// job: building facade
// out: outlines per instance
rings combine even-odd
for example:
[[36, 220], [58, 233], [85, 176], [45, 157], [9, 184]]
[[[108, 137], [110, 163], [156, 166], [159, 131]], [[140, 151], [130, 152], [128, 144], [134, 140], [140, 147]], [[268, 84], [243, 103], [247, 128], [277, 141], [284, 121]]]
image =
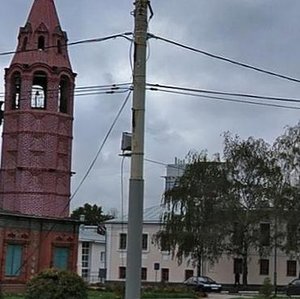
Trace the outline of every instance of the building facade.
[[106, 274], [106, 241], [105, 232], [100, 232], [98, 227], [96, 226], [81, 225], [79, 231], [78, 258], [77, 268], [77, 272], [86, 282], [90, 284], [97, 283], [104, 283]]
[[20, 28], [17, 48], [10, 65], [5, 71], [5, 103], [3, 119], [3, 130], [0, 181], [0, 254], [1, 258], [0, 271], [0, 280], [3, 288], [9, 288], [14, 291], [20, 288], [35, 274], [46, 268], [53, 267], [76, 271], [78, 235], [78, 224], [68, 218], [69, 212], [71, 168], [71, 158], [73, 111], [73, 96], [75, 75], [72, 70], [67, 50], [67, 35], [61, 28], [53, 0], [34, 0], [25, 26]]
[[[181, 283], [190, 276], [197, 275], [197, 268], [187, 259], [183, 260], [179, 266], [175, 257], [167, 251], [162, 250], [155, 244], [155, 234], [161, 230], [161, 217], [165, 209], [161, 206], [155, 206], [144, 210], [142, 254], [142, 270], [141, 268], [142, 281], [147, 282], [156, 282], [167, 281], [171, 283]], [[248, 268], [248, 285], [259, 285], [263, 284], [265, 278], [270, 278], [273, 283], [277, 276], [277, 286], [285, 286], [292, 280], [298, 277], [300, 271], [299, 267], [299, 263], [296, 256], [288, 256], [277, 248], [276, 251], [273, 247], [268, 254], [261, 257], [256, 249], [249, 249]], [[107, 231], [107, 281], [123, 281], [126, 276], [127, 240], [127, 217], [107, 221], [106, 225]], [[220, 283], [227, 285], [234, 285], [237, 272], [239, 275], [240, 283], [242, 283], [242, 259], [238, 256], [230, 256], [224, 253], [217, 262], [213, 264], [208, 261], [203, 261], [201, 270], [202, 274], [210, 277]], [[175, 159], [175, 163], [167, 166], [165, 180], [166, 184], [164, 189], [168, 190], [174, 187], [179, 177], [183, 174], [185, 168], [185, 164], [182, 160]], [[265, 232], [271, 233], [272, 223], [268, 222], [258, 223], [258, 229]]]
[[[194, 274], [194, 266], [186, 260], [179, 265], [177, 261], [170, 252], [162, 250], [159, 247], [155, 242], [155, 234], [159, 231], [161, 223], [161, 212], [164, 210], [159, 206], [154, 206], [144, 210], [142, 246], [142, 262], [141, 277], [143, 282], [172, 282], [179, 283], [183, 281]], [[106, 247], [107, 265], [107, 281], [124, 281], [126, 277], [127, 247], [127, 217], [111, 220], [106, 222], [106, 231], [107, 243]]]
[[[142, 255], [142, 266], [141, 273], [143, 282], [160, 282], [181, 283], [190, 276], [197, 275], [197, 268], [187, 259], [183, 259], [182, 263], [178, 264], [177, 260], [167, 251], [162, 250], [155, 242], [155, 235], [161, 228], [161, 216], [165, 209], [161, 206], [155, 206], [144, 210], [144, 217], [142, 245], [143, 250]], [[263, 284], [265, 278], [269, 277], [273, 283], [275, 270], [274, 265], [277, 264], [277, 286], [285, 286], [292, 280], [298, 277], [299, 269], [299, 265], [295, 257], [289, 257], [278, 249], [276, 255], [274, 255], [274, 249], [266, 256], [260, 256], [256, 250], [252, 249], [249, 253], [248, 270], [248, 285], [259, 285]], [[106, 248], [107, 262], [107, 281], [124, 281], [126, 276], [127, 242], [127, 217], [121, 219], [116, 219], [106, 222], [107, 242]], [[217, 262], [213, 264], [208, 261], [204, 261], [201, 269], [202, 275], [208, 276], [220, 283], [227, 285], [233, 285], [235, 281], [235, 272], [240, 273], [240, 284], [242, 281], [242, 261], [240, 257], [229, 256], [224, 253]]]

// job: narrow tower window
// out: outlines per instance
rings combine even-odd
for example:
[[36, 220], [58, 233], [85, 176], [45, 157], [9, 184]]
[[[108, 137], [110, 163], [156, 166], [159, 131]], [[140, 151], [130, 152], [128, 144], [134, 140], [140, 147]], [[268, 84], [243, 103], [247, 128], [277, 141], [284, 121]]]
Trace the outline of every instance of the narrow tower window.
[[39, 36], [38, 41], [38, 49], [43, 51], [44, 49], [45, 51], [45, 40], [44, 36]]
[[31, 92], [31, 108], [44, 109], [46, 106], [47, 84], [47, 75], [43, 72], [37, 72], [34, 74]]
[[21, 76], [19, 72], [18, 72], [13, 75], [11, 84], [12, 88], [12, 109], [19, 109], [20, 107], [20, 103], [21, 85]]
[[27, 37], [24, 37], [21, 50], [24, 51], [25, 51], [27, 47], [28, 39]]
[[67, 76], [62, 76], [60, 82], [59, 88], [58, 105], [58, 111], [62, 113], [68, 113], [68, 107], [69, 91], [70, 87], [69, 80]]
[[60, 55], [62, 52], [62, 48], [61, 41], [59, 40], [57, 40], [57, 51]]

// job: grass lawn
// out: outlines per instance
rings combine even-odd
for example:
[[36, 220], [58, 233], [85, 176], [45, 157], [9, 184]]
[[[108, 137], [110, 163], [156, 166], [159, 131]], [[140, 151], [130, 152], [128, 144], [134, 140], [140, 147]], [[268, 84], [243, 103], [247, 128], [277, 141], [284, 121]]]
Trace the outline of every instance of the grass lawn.
[[[156, 292], [152, 293], [148, 292], [150, 293], [145, 293], [142, 298], [148, 299], [153, 298], [161, 298], [159, 299], [168, 298], [195, 298], [194, 294], [188, 293], [158, 293]], [[114, 293], [110, 292], [109, 292], [89, 291], [89, 299], [117, 299], [116, 295]], [[4, 299], [24, 299], [24, 297], [20, 295], [9, 295], [4, 297]]]

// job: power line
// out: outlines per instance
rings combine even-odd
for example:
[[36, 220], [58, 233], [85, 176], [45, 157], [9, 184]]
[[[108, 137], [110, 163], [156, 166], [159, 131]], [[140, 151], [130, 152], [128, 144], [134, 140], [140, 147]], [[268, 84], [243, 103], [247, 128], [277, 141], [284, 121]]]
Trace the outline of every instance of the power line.
[[271, 71], [261, 68], [248, 64], [244, 63], [222, 56], [213, 54], [209, 52], [189, 46], [166, 38], [154, 35], [155, 34], [148, 33], [149, 38], [154, 38], [179, 47], [198, 53], [209, 57], [227, 62], [242, 67], [257, 71], [258, 72], [266, 74], [294, 82], [300, 83], [300, 79], [295, 78], [275, 72]]
[[98, 150], [95, 156], [87, 170], [85, 174], [81, 180], [79, 184], [70, 198], [70, 201], [75, 197], [81, 187], [91, 171], [97, 160], [105, 144], [117, 121], [126, 105], [128, 101], [131, 94], [131, 90], [130, 90], [127, 95], [117, 114], [108, 131], [103, 140], [101, 145]]
[[296, 103], [300, 103], [300, 99], [289, 98], [277, 97], [266, 96], [260, 95], [248, 94], [240, 93], [236, 93], [220, 91], [209, 90], [192, 88], [182, 87], [171, 85], [167, 85], [155, 84], [147, 83], [147, 86], [153, 87], [153, 91], [156, 88], [161, 88], [175, 90], [186, 91], [198, 93], [214, 94], [218, 95], [222, 95], [238, 97], [244, 97], [257, 99], [261, 99], [275, 101], [292, 102]]
[[[133, 40], [127, 36], [133, 35], [132, 34], [132, 32], [123, 32], [125, 33], [121, 33], [103, 37], [98, 38], [86, 39], [76, 41], [68, 43], [64, 44], [66, 45], [61, 45], [64, 47], [78, 45], [92, 43], [96, 43], [109, 40], [112, 39], [120, 38], [121, 37], [126, 39], [127, 40], [131, 41]], [[34, 49], [29, 49], [16, 51], [12, 51], [0, 52], [0, 56], [4, 56], [11, 55], [18, 53], [29, 52], [35, 51], [39, 51], [38, 47]], [[45, 49], [57, 48], [57, 45], [52, 45], [50, 46], [46, 46]]]
[[293, 106], [289, 106], [266, 103], [244, 100], [232, 99], [221, 97], [212, 96], [195, 94], [194, 93], [182, 92], [178, 91], [166, 90], [156, 88], [156, 89], [151, 88], [147, 88], [147, 90], [154, 91], [158, 91], [166, 93], [181, 95], [191, 96], [196, 97], [207, 99], [209, 99], [225, 101], [238, 103], [255, 105], [264, 106], [274, 107], [279, 108], [291, 109], [296, 110], [300, 110], [300, 107]]

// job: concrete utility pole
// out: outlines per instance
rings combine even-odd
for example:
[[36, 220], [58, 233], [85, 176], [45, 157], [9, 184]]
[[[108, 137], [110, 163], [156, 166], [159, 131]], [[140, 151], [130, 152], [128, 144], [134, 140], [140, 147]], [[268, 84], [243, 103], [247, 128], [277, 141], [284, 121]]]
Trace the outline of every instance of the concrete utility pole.
[[128, 234], [127, 264], [126, 271], [126, 282], [125, 299], [140, 299], [141, 293], [141, 267], [142, 245], [143, 212], [144, 190], [143, 169], [144, 155], [145, 100], [146, 72], [147, 27], [148, 23], [147, 18], [148, 0], [136, 0], [134, 15], [135, 19], [134, 40], [135, 47], [134, 58], [133, 85], [134, 85], [132, 115], [132, 145], [131, 168], [131, 172], [129, 190]]

